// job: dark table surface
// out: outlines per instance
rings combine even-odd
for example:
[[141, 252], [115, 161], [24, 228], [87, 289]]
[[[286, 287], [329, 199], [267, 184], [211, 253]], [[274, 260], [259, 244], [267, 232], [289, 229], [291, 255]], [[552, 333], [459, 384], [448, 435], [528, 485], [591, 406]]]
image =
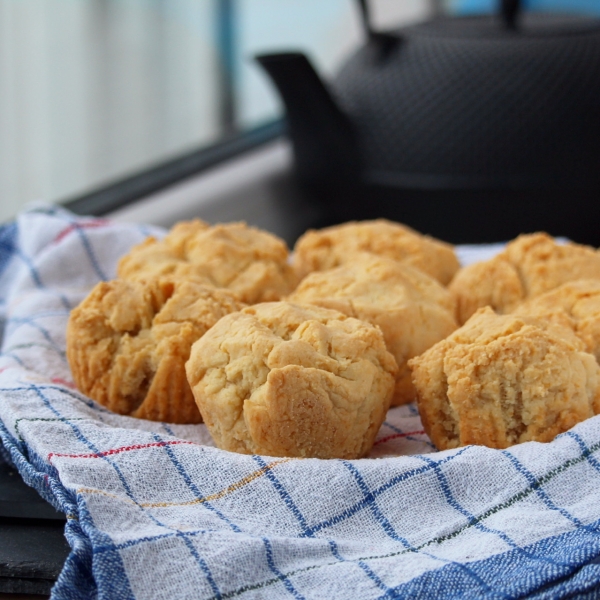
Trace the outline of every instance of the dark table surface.
[[62, 568], [70, 549], [64, 534], [65, 516], [58, 512], [33, 489], [25, 484], [16, 470], [0, 462], [0, 599], [6, 594], [25, 594], [48, 595]]

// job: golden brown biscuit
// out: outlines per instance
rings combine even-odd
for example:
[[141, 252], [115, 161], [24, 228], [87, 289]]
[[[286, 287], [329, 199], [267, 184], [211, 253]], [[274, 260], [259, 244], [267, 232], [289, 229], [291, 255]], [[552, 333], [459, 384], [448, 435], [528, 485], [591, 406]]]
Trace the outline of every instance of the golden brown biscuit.
[[116, 280], [97, 284], [86, 299], [71, 312], [67, 330], [67, 355], [76, 386], [85, 394], [115, 412], [145, 419], [178, 423], [199, 423], [201, 418], [185, 376], [185, 365], [192, 344], [223, 316], [245, 306], [225, 290], [219, 290], [198, 283], [164, 279], [159, 281], [135, 282]]
[[368, 453], [389, 407], [397, 368], [394, 358], [387, 352], [380, 329], [337, 312], [314, 306], [300, 306], [285, 302], [259, 304], [224, 317], [194, 345], [186, 368], [189, 382], [206, 424], [218, 447], [235, 452], [297, 457], [340, 458], [359, 458]]
[[408, 359], [420, 354], [455, 330], [457, 325], [454, 315], [454, 302], [449, 292], [432, 277], [406, 264], [383, 257], [361, 252], [352, 262], [327, 271], [314, 272], [308, 275], [288, 298], [290, 302], [312, 304], [340, 311], [345, 314], [368, 322], [379, 327], [383, 333], [387, 348], [394, 356], [399, 368], [392, 405], [403, 404], [415, 400], [415, 391], [407, 363]]
[[600, 280], [583, 279], [564, 284], [555, 289], [527, 301], [516, 307], [513, 312], [517, 314], [549, 319], [554, 322], [571, 328], [574, 332], [583, 342], [586, 351], [592, 353], [600, 363]]
[[419, 233], [404, 225], [382, 219], [372, 221], [350, 222], [318, 230], [310, 230], [300, 237], [294, 248], [294, 266], [301, 278], [311, 272], [330, 269], [351, 261], [357, 252], [368, 252], [404, 262], [427, 273], [446, 286], [460, 267], [452, 245]]
[[519, 275], [518, 270], [501, 255], [488, 260], [472, 264], [460, 270], [447, 288], [456, 300], [456, 317], [459, 324], [464, 324], [480, 307], [489, 306], [499, 313], [509, 312], [523, 301], [525, 295]]
[[490, 306], [501, 314], [510, 312], [523, 301], [553, 289], [564, 283], [578, 279], [589, 278], [600, 279], [600, 253], [590, 247], [573, 243], [559, 244], [550, 236], [544, 233], [534, 233], [520, 236], [508, 244], [503, 252], [490, 260], [470, 265], [460, 270], [453, 279], [448, 288], [455, 297], [457, 304], [457, 319], [462, 325], [479, 307]]
[[600, 411], [600, 368], [591, 354], [582, 351], [583, 344], [570, 330], [547, 321], [525, 316], [495, 314], [490, 307], [478, 311], [465, 325], [418, 357], [409, 361], [417, 391], [419, 411], [425, 430], [439, 449], [447, 449], [474, 443], [500, 449], [526, 441], [547, 442], [576, 424]]
[[151, 277], [164, 276], [193, 278], [216, 287], [229, 289], [243, 302], [252, 303], [279, 299], [293, 290], [297, 282], [294, 270], [288, 263], [289, 251], [284, 241], [269, 233], [249, 226], [244, 223], [233, 223], [210, 226], [200, 220], [178, 223], [161, 242], [151, 237], [132, 249], [129, 254], [122, 258], [118, 266], [118, 277], [131, 280], [143, 280]]

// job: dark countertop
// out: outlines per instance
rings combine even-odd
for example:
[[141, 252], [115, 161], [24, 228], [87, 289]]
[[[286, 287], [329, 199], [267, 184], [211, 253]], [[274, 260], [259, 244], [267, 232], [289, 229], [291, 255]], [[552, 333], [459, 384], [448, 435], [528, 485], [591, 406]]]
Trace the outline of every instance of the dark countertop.
[[64, 534], [65, 516], [58, 512], [35, 491], [24, 483], [18, 472], [4, 463], [0, 463], [0, 598], [5, 594], [25, 594], [48, 595], [62, 568], [70, 549]]

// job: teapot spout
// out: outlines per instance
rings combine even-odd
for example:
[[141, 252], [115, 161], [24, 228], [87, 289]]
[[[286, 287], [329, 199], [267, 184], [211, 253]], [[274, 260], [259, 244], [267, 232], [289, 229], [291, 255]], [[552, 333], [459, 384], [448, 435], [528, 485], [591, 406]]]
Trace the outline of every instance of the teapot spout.
[[340, 108], [305, 55], [301, 53], [280, 53], [256, 56], [256, 59], [273, 81], [285, 105], [289, 133], [294, 149], [296, 174], [302, 187], [312, 196], [341, 215], [347, 210], [336, 210], [358, 202], [360, 172], [360, 162], [356, 135], [348, 117]]

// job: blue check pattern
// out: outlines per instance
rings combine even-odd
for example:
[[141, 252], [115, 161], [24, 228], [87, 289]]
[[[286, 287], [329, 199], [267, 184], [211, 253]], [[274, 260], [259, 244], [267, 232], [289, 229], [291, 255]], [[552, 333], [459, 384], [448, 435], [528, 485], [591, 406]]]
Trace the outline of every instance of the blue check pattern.
[[[123, 598], [503, 598], [600, 598], [600, 417], [590, 419], [548, 444], [527, 443], [502, 452], [474, 446], [437, 453], [423, 431], [414, 405], [391, 410], [379, 433], [371, 458], [355, 461], [298, 460], [233, 454], [215, 448], [205, 427], [149, 422], [112, 414], [74, 389], [65, 355], [65, 330], [68, 314], [98, 280], [114, 277], [118, 257], [147, 235], [147, 228], [77, 217], [55, 206], [44, 206], [21, 214], [15, 223], [0, 228], [0, 317], [3, 327], [0, 361], [0, 458], [15, 465], [27, 483], [67, 516], [66, 535], [72, 551], [52, 592], [52, 599]], [[491, 252], [491, 248], [461, 248], [461, 259], [472, 260]]]

